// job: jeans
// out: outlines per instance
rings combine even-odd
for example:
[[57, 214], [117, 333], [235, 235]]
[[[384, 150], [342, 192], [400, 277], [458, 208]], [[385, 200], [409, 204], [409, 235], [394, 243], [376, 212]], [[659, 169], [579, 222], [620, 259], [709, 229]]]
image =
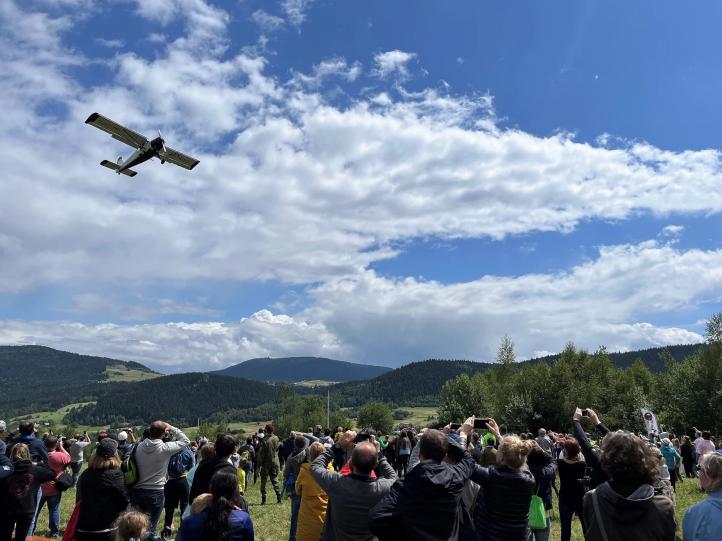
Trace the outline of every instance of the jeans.
[[547, 524], [546, 528], [542, 529], [531, 529], [530, 532], [529, 541], [549, 541], [550, 537], [551, 527], [551, 521], [549, 517], [547, 517]]
[[12, 537], [13, 529], [15, 529], [15, 541], [25, 541], [26, 537], [29, 533], [29, 529], [33, 519], [33, 514], [21, 515], [5, 515], [4, 513], [0, 515], [0, 541], [11, 541]]
[[300, 496], [293, 494], [295, 495], [290, 495], [291, 503], [291, 518], [289, 536], [289, 541], [296, 541], [296, 533], [301, 500]]
[[70, 465], [72, 473], [72, 480], [73, 486], [75, 486], [79, 477], [82, 466], [82, 461], [80, 462], [71, 462]]
[[582, 524], [582, 530], [584, 530], [583, 516], [582, 511], [582, 500], [574, 501], [568, 501], [560, 497], [559, 502], [559, 508], [561, 532], [561, 541], [571, 541], [571, 526], [574, 514], [577, 514]]
[[174, 513], [176, 508], [180, 507], [181, 517], [188, 505], [190, 488], [188, 485], [186, 477], [180, 477], [175, 479], [169, 479], [166, 483], [164, 489], [165, 506], [164, 524], [164, 528], [170, 529], [172, 525]]
[[60, 511], [61, 493], [53, 496], [44, 496], [41, 498], [37, 513], [36, 512], [35, 522], [36, 524], [40, 513], [46, 501], [48, 506], [49, 526], [49, 531], [50, 537], [59, 533], [60, 519]]
[[42, 488], [38, 488], [36, 499], [36, 507], [34, 515], [32, 515], [30, 524], [26, 535], [33, 535], [34, 532], [36, 519], [39, 513], [42, 496]]
[[132, 489], [130, 497], [131, 504], [138, 510], [149, 515], [150, 522], [149, 531], [154, 534], [156, 530], [159, 519], [164, 506], [164, 492], [161, 490], [139, 489]]
[[251, 475], [253, 470], [253, 466], [250, 460], [244, 469], [245, 473], [246, 473], [245, 480], [244, 493], [246, 490], [247, 492], [249, 479]]

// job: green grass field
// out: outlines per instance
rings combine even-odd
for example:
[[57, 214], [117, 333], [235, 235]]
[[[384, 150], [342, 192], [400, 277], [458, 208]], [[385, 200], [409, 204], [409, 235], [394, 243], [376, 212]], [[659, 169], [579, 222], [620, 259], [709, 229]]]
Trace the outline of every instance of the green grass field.
[[[286, 501], [279, 505], [275, 503], [275, 497], [269, 482], [268, 486], [270, 503], [264, 506], [260, 505], [260, 478], [256, 484], [249, 483], [249, 489], [246, 495], [255, 530], [255, 540], [260, 541], [283, 541], [287, 538], [290, 521], [290, 502]], [[681, 529], [682, 519], [687, 508], [703, 499], [704, 495], [699, 488], [699, 483], [695, 478], [677, 484], [677, 504], [676, 513], [678, 528], [678, 534], [681, 538]], [[61, 506], [61, 532], [65, 526], [72, 512], [76, 492], [72, 489], [63, 495]], [[558, 520], [558, 506], [555, 495], [552, 519], [551, 540], [560, 541], [560, 532]], [[36, 534], [42, 536], [48, 536], [48, 527], [47, 508], [43, 508], [36, 530]], [[572, 540], [584, 541], [579, 521], [574, 518]], [[174, 519], [174, 529], [178, 527], [180, 519], [177, 515]]]
[[107, 377], [107, 381], [112, 382], [133, 382], [156, 378], [160, 376], [161, 374], [130, 368], [128, 366], [121, 364], [116, 365], [109, 365], [105, 371]]

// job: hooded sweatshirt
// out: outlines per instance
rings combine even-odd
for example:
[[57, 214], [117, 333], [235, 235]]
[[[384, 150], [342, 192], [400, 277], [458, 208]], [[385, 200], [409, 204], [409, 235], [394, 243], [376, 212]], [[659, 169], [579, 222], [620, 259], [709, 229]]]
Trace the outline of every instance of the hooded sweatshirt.
[[169, 431], [175, 436], [176, 441], [164, 442], [160, 439], [146, 439], [137, 444], [135, 458], [138, 468], [138, 482], [132, 487], [136, 489], [157, 490], [162, 491], [165, 485], [169, 459], [176, 453], [189, 445], [190, 441], [183, 432], [172, 426]]
[[[610, 541], [674, 541], [676, 528], [674, 504], [665, 496], [655, 494], [652, 485], [643, 484], [626, 497], [614, 490], [608, 481], [584, 495], [583, 511], [586, 541], [605, 541], [601, 532], [600, 520]], [[593, 498], [596, 493], [600, 513], [596, 514]]]
[[710, 494], [707, 499], [690, 507], [685, 514], [683, 521], [683, 529], [684, 541], [714, 541], [718, 539], [721, 531], [722, 533], [722, 489]]
[[438, 541], [457, 540], [459, 536], [460, 521], [462, 514], [461, 501], [464, 488], [475, 468], [475, 462], [468, 453], [464, 453], [462, 461], [455, 465], [429, 460], [422, 461], [412, 469], [403, 480], [396, 483], [389, 494], [382, 499], [369, 513], [369, 525], [371, 530], [381, 541], [392, 540], [413, 540]]
[[35, 512], [38, 490], [42, 483], [54, 479], [55, 475], [52, 469], [45, 464], [35, 465], [29, 460], [19, 460], [14, 463], [14, 472], [0, 481], [0, 514], [7, 515], [31, 515]]

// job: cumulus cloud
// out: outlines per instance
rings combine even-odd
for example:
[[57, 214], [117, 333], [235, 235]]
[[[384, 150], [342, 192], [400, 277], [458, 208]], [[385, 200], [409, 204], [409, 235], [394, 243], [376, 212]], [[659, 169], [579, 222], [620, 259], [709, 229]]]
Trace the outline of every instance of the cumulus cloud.
[[100, 355], [141, 362], [164, 372], [187, 371], [201, 371], [219, 369], [255, 357], [295, 355], [301, 350], [311, 355], [337, 357], [345, 353], [337, 338], [330, 334], [322, 325], [309, 323], [286, 315], [275, 315], [265, 309], [237, 322], [170, 323], [166, 324], [123, 325], [112, 324], [86, 325], [70, 322], [26, 321], [3, 321], [0, 327], [0, 344], [39, 344], [85, 354]]
[[312, 306], [295, 315], [283, 315], [263, 310], [237, 323], [178, 323], [135, 325], [0, 321], [0, 343], [39, 343], [86, 353], [109, 354], [174, 369], [204, 369], [228, 365], [255, 356], [320, 355], [393, 366], [429, 357], [493, 360], [500, 336], [512, 334], [520, 359], [561, 350], [568, 341], [592, 350], [602, 344], [612, 351], [703, 341], [701, 334], [678, 327], [659, 327], [643, 320], [651, 314], [672, 314], [722, 289], [722, 251], [681, 250], [647, 241], [640, 244], [602, 248], [596, 259], [559, 274], [528, 274], [517, 277], [487, 276], [467, 283], [447, 284], [410, 278], [396, 279], [382, 278], [372, 271], [321, 285], [312, 290]]
[[378, 53], [374, 56], [374, 60], [376, 68], [375, 72], [379, 77], [384, 78], [394, 75], [401, 79], [405, 79], [409, 77], [409, 73], [407, 64], [416, 57], [416, 53], [411, 53], [398, 50], [389, 51]]

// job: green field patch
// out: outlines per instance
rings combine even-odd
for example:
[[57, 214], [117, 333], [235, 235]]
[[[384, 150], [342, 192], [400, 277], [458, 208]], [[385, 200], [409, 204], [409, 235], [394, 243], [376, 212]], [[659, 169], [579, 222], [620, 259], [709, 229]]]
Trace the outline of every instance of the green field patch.
[[121, 364], [110, 365], [106, 368], [105, 372], [108, 382], [133, 382], [142, 381], [159, 377], [161, 375], [156, 373], [129, 367]]
[[320, 380], [307, 380], [303, 381], [295, 382], [294, 385], [311, 388], [318, 387], [325, 387], [333, 385], [339, 382]]

